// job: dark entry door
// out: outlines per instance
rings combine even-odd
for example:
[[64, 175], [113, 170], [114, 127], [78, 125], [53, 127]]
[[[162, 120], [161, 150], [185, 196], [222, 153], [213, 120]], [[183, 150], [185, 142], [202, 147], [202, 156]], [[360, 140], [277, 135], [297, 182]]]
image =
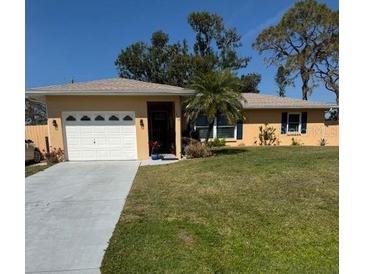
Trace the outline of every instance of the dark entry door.
[[173, 104], [169, 102], [152, 102], [148, 104], [149, 128], [149, 141], [158, 141], [161, 145], [159, 153], [174, 153], [175, 147], [174, 123], [173, 114]]
[[157, 140], [160, 142], [161, 146], [161, 150], [165, 150], [168, 149], [169, 138], [170, 130], [169, 116], [167, 111], [154, 111], [151, 113], [152, 133], [152, 140]]

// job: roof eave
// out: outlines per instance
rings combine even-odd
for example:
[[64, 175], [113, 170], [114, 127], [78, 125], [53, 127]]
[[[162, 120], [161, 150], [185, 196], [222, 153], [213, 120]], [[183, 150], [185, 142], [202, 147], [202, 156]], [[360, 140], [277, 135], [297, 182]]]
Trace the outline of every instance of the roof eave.
[[334, 105], [318, 105], [298, 106], [247, 106], [243, 105], [243, 109], [323, 109], [338, 108], [338, 106]]
[[84, 91], [64, 91], [42, 90], [38, 90], [32, 89], [30, 90], [26, 90], [26, 94], [32, 96], [76, 96], [74, 95], [81, 96], [88, 96], [92, 95], [105, 96], [187, 96], [194, 95], [196, 91], [185, 89], [187, 90], [175, 91], [162, 91], [148, 90], [140, 91], [142, 90], [134, 91], [122, 91], [118, 90], [108, 91], [98, 91], [94, 90]]

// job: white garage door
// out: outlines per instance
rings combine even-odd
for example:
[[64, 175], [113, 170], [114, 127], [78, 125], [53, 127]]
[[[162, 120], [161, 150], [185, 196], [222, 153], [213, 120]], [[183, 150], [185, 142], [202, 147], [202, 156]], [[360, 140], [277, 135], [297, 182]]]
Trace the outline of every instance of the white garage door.
[[126, 160], [137, 159], [136, 141], [135, 112], [97, 112], [85, 111], [83, 112], [63, 112], [63, 119], [65, 130], [67, 152], [68, 156], [68, 160]]

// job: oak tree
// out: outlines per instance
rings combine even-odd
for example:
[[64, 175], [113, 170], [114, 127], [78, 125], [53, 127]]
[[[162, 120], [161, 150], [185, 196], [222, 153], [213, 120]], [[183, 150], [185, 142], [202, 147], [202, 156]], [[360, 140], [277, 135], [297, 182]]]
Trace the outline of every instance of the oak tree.
[[[234, 72], [246, 67], [250, 59], [249, 57], [240, 57], [237, 51], [241, 44], [241, 37], [238, 33], [235, 28], [229, 28], [225, 27], [222, 17], [214, 13], [204, 12], [193, 12], [188, 17], [188, 22], [195, 34], [195, 40], [191, 50], [186, 40], [174, 43], [170, 43], [168, 34], [161, 31], [153, 32], [150, 44], [143, 42], [137, 42], [121, 50], [115, 62], [120, 77], [157, 83], [174, 85], [184, 87], [189, 86], [195, 77], [206, 73], [228, 69]], [[258, 92], [257, 86], [261, 79], [259, 75], [254, 74], [241, 77], [243, 90]]]

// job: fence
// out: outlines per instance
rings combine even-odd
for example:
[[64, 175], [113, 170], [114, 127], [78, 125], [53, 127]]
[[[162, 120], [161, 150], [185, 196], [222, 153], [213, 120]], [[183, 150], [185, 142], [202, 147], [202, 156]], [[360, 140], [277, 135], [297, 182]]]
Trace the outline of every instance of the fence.
[[33, 141], [36, 147], [38, 147], [42, 153], [45, 151], [49, 151], [48, 129], [48, 125], [31, 125], [33, 126], [28, 125], [30, 126], [25, 126], [25, 140], [29, 139]]

